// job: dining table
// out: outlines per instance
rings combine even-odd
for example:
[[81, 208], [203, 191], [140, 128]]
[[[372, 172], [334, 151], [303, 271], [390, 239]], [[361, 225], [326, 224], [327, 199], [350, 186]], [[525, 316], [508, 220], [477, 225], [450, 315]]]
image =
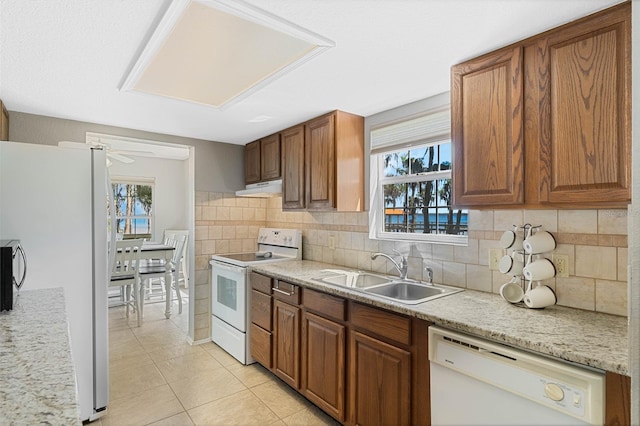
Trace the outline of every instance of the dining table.
[[[175, 247], [161, 243], [148, 241], [144, 241], [140, 253], [139, 258], [142, 260], [147, 260], [164, 259], [166, 265], [168, 265], [172, 258]], [[167, 266], [164, 279], [165, 291], [165, 316], [168, 320], [171, 315], [171, 278], [171, 268]]]

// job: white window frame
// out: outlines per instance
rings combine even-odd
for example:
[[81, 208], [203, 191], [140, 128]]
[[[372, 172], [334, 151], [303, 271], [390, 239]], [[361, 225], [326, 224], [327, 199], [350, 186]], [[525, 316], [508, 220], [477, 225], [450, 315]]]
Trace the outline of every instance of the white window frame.
[[452, 179], [452, 170], [431, 172], [415, 175], [384, 177], [384, 154], [402, 150], [439, 145], [451, 141], [450, 122], [450, 108], [448, 104], [425, 112], [390, 123], [385, 123], [371, 128], [370, 139], [371, 143], [370, 160], [370, 188], [369, 239], [396, 241], [411, 241], [455, 245], [468, 245], [468, 235], [462, 235], [419, 233], [389, 232], [384, 231], [385, 211], [384, 193], [383, 188], [385, 184], [419, 182], [446, 179]]
[[[125, 184], [146, 186], [150, 186], [152, 191], [152, 197], [151, 212], [149, 216], [142, 216], [138, 215], [128, 216], [115, 216], [116, 220], [129, 218], [134, 219], [149, 219], [150, 240], [154, 241], [155, 221], [155, 178], [136, 177], [118, 176], [111, 176], [111, 182], [112, 186], [111, 191], [113, 191], [113, 185], [121, 184]], [[136, 235], [143, 235], [141, 234], [133, 234]]]

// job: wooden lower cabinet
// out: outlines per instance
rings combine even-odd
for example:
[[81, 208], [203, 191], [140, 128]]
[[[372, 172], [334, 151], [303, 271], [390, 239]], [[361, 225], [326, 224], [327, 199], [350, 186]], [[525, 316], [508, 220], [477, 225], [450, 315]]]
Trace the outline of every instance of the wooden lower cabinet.
[[250, 353], [253, 358], [268, 369], [272, 369], [272, 302], [271, 300], [272, 278], [253, 272], [250, 275], [251, 291], [251, 298], [250, 315], [251, 323], [249, 328], [250, 340]]
[[610, 426], [619, 426], [631, 424], [630, 412], [631, 398], [630, 392], [631, 377], [621, 375], [607, 371], [606, 376], [606, 393], [605, 416], [605, 425]]
[[276, 299], [273, 305], [274, 324], [273, 339], [273, 363], [274, 373], [289, 385], [297, 389], [300, 389], [300, 333], [301, 309], [297, 307]]
[[0, 141], [9, 141], [9, 117], [8, 112], [5, 106], [0, 99]]
[[270, 369], [272, 366], [272, 333], [263, 329], [255, 324], [253, 322], [250, 326], [250, 351], [251, 355], [257, 362]]
[[350, 339], [350, 385], [351, 423], [355, 425], [409, 425], [411, 418], [411, 353], [407, 351], [353, 330]]
[[303, 393], [307, 398], [326, 412], [341, 422], [345, 421], [345, 410], [346, 358], [345, 354], [346, 342], [346, 326], [306, 311], [303, 316], [302, 341], [303, 370], [302, 375]]

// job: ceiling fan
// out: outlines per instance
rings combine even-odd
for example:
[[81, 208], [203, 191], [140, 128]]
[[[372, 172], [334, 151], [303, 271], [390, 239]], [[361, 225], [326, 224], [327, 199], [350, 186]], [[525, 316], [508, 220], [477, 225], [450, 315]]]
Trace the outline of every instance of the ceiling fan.
[[118, 144], [118, 140], [111, 140], [104, 138], [89, 136], [88, 135], [86, 143], [93, 147], [100, 147], [106, 150], [107, 160], [107, 165], [110, 166], [109, 158], [127, 164], [133, 163], [135, 160], [126, 155], [155, 156], [155, 153], [151, 151], [134, 149], [130, 147], [122, 148], [114, 148], [114, 143]]

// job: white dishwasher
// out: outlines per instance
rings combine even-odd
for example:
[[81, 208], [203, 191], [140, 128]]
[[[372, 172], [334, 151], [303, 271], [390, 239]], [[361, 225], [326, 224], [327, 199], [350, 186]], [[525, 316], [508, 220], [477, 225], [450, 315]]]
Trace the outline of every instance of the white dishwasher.
[[429, 343], [431, 410], [431, 425], [447, 425], [604, 425], [605, 372], [551, 359], [478, 338], [432, 326], [429, 330]]

